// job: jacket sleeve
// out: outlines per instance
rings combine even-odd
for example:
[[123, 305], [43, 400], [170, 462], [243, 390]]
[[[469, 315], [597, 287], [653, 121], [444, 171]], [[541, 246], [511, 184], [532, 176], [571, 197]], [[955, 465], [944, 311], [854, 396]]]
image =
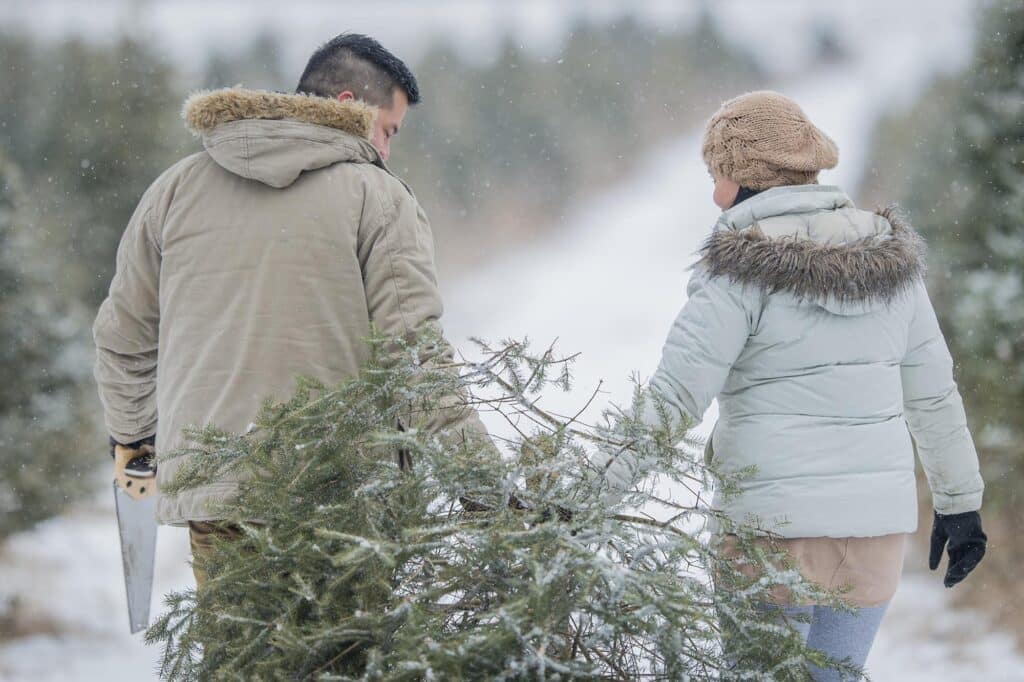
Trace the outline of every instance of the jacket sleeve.
[[[752, 299], [751, 290], [724, 277], [710, 277], [703, 267], [698, 266], [687, 286], [688, 299], [672, 325], [665, 343], [659, 365], [649, 383], [650, 391], [661, 399], [675, 412], [674, 417], [699, 421], [713, 400], [722, 389], [734, 362], [744, 347], [755, 324], [760, 308]], [[653, 405], [649, 405], [647, 414], [651, 417]]]
[[981, 505], [984, 485], [980, 475], [978, 458], [967, 424], [963, 403], [952, 374], [952, 359], [940, 329], [923, 280], [919, 280], [914, 289], [914, 309], [909, 329], [907, 349], [901, 365], [904, 413], [931, 490], [935, 510], [944, 515], [978, 510]]
[[[444, 338], [440, 323], [443, 308], [435, 271], [432, 234], [424, 212], [412, 195], [396, 181], [389, 178], [392, 192], [371, 191], [375, 195], [367, 198], [371, 205], [364, 213], [358, 246], [368, 310], [371, 322], [386, 336], [412, 339], [422, 330], [432, 330], [440, 343], [419, 357], [425, 363], [448, 363], [453, 361], [455, 351]], [[443, 397], [440, 409], [410, 418], [412, 426], [427, 430], [456, 429], [464, 437], [479, 437], [486, 447], [491, 447], [491, 441], [478, 415], [461, 395]]]
[[158, 287], [160, 275], [161, 253], [153, 223], [152, 192], [147, 192], [136, 209], [121, 239], [116, 258], [116, 272], [110, 286], [108, 295], [101, 305], [93, 327], [93, 335], [96, 351], [94, 372], [109, 434], [114, 440], [126, 444], [153, 436], [157, 429], [156, 379], [159, 326], [159, 304]]
[[[724, 277], [710, 277], [705, 269], [698, 265], [687, 286], [688, 299], [673, 323], [664, 346], [659, 366], [649, 382], [649, 393], [665, 402], [673, 419], [699, 421], [710, 404], [723, 387], [733, 364], [744, 347], [760, 313], [759, 294]], [[613, 462], [607, 453], [599, 453], [595, 461], [605, 468], [609, 488], [602, 498], [608, 503], [618, 501], [631, 480], [635, 471], [642, 463], [629, 456], [617, 455]], [[660, 427], [661, 421], [654, 402], [649, 398], [642, 419], [655, 428]]]

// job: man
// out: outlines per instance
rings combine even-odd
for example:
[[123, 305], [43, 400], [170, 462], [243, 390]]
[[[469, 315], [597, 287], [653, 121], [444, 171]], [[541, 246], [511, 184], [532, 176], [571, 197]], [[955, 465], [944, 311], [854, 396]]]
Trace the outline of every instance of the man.
[[[435, 277], [432, 236], [425, 216], [410, 190], [386, 168], [392, 139], [400, 130], [408, 107], [420, 101], [416, 79], [404, 63], [368, 36], [343, 34], [324, 45], [311, 57], [294, 95], [229, 89], [193, 95], [184, 105], [187, 125], [202, 139], [205, 150], [180, 161], [160, 176], [143, 196], [119, 245], [116, 274], [93, 327], [97, 353], [95, 374], [117, 463], [157, 449], [168, 454], [184, 445], [182, 428], [211, 423], [232, 432], [244, 432], [266, 397], [289, 398], [297, 375], [311, 376], [331, 385], [353, 375], [369, 356], [367, 341], [372, 323], [387, 335], [410, 335], [425, 327], [436, 327], [443, 308]], [[237, 530], [219, 523], [213, 505], [232, 499], [239, 482], [225, 480], [158, 499], [157, 518], [163, 524], [189, 525], [194, 554], [202, 554], [214, 534], [230, 535]], [[486, 434], [474, 412], [455, 407], [422, 428], [455, 424], [480, 435]], [[160, 463], [157, 484], [168, 483], [188, 456]], [[453, 352], [446, 344], [435, 355], [447, 361]], [[196, 568], [197, 583], [205, 576]]]

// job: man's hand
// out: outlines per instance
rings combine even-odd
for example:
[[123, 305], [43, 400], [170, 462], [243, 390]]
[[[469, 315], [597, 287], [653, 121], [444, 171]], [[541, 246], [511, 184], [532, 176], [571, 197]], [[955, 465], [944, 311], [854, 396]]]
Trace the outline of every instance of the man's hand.
[[141, 499], [155, 493], [156, 489], [155, 436], [124, 445], [111, 438], [111, 451], [114, 461], [114, 479], [120, 488], [134, 499]]
[[977, 565], [986, 553], [987, 536], [982, 530], [980, 514], [976, 511], [957, 514], [945, 515], [935, 512], [929, 556], [929, 568], [934, 571], [940, 563], [943, 550], [948, 544], [948, 553], [949, 559], [944, 584], [948, 589], [962, 581]]

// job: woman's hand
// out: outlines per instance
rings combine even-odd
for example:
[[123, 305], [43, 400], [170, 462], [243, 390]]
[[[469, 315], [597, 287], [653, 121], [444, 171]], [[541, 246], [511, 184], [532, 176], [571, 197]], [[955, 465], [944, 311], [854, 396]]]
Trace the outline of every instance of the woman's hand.
[[934, 571], [939, 565], [943, 550], [948, 545], [947, 551], [949, 558], [944, 584], [948, 589], [961, 582], [980, 562], [986, 553], [987, 535], [983, 532], [979, 512], [973, 511], [958, 514], [944, 515], [935, 512], [931, 541], [929, 559], [929, 568]]

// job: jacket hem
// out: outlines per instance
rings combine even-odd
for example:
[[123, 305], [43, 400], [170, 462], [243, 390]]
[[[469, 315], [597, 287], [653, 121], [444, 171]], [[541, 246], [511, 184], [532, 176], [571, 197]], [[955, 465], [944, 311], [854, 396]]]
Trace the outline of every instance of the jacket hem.
[[225, 515], [218, 512], [218, 508], [231, 500], [238, 492], [238, 485], [233, 483], [215, 483], [190, 489], [173, 496], [161, 495], [157, 505], [157, 521], [162, 525], [185, 527], [189, 521], [215, 521], [223, 519]]

